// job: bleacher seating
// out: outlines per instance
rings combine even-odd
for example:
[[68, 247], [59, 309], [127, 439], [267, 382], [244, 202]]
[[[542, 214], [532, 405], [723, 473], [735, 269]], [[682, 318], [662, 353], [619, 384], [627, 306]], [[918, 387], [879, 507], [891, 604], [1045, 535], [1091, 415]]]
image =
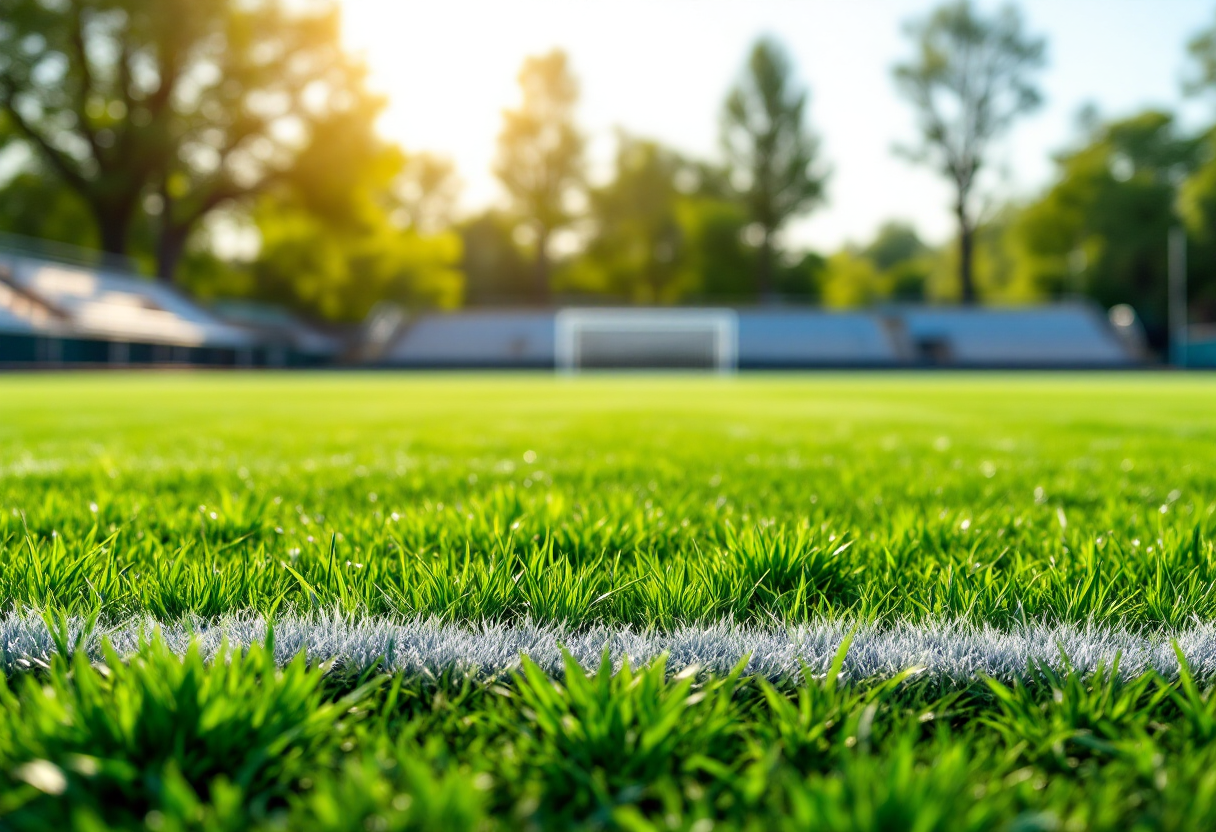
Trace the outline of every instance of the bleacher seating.
[[890, 313], [902, 322], [915, 362], [947, 366], [1007, 367], [1094, 367], [1134, 364], [1134, 358], [1112, 330], [1106, 317], [1097, 307], [1078, 303], [1060, 305], [1002, 308], [929, 307], [925, 306], [896, 308]]
[[[836, 367], [931, 366], [980, 367], [1108, 367], [1133, 365], [1138, 361], [1112, 331], [1100, 309], [1082, 304], [1012, 308], [899, 306], [864, 312], [833, 312], [791, 309], [746, 309], [738, 311], [738, 364], [742, 369]], [[405, 325], [376, 361], [386, 366], [551, 368], [554, 363], [554, 312], [505, 310], [426, 314]]]
[[245, 349], [253, 347], [253, 340], [248, 334], [219, 320], [169, 286], [145, 279], [63, 264], [47, 262], [24, 256], [0, 255], [14, 287], [44, 302], [63, 316], [77, 336], [191, 347]]
[[739, 363], [741, 368], [780, 368], [826, 366], [877, 366], [898, 364], [902, 359], [901, 346], [882, 318], [868, 313], [833, 313], [809, 310], [749, 310], [738, 313]]
[[219, 320], [174, 288], [152, 280], [99, 267], [60, 261], [0, 247], [0, 366], [177, 363], [233, 365], [254, 363], [259, 343], [250, 333]]
[[553, 368], [555, 360], [555, 315], [551, 312], [516, 311], [427, 315], [407, 324], [397, 339], [381, 356], [380, 363], [392, 366], [441, 367], [512, 367]]

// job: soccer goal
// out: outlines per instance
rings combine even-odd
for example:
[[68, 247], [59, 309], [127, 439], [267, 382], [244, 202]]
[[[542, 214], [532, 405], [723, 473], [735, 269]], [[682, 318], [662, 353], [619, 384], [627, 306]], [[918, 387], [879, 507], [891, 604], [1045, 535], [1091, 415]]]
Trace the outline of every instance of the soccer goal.
[[673, 309], [639, 308], [635, 309], [568, 309], [560, 311], [556, 318], [556, 366], [559, 371], [569, 373], [595, 369], [703, 369], [723, 373], [734, 372], [737, 362], [737, 316], [732, 309]]

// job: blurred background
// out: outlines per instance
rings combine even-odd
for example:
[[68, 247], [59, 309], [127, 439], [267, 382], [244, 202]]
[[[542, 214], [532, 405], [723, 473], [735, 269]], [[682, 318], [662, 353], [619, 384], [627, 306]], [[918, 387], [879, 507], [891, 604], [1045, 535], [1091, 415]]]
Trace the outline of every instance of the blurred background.
[[369, 0], [0, 0], [0, 367], [220, 366], [623, 367], [791, 368], [825, 366], [1216, 366], [1216, 6], [1205, 0], [1027, 0], [1021, 4], [879, 0], [848, 4], [817, 0], [531, 0], [427, 3]]

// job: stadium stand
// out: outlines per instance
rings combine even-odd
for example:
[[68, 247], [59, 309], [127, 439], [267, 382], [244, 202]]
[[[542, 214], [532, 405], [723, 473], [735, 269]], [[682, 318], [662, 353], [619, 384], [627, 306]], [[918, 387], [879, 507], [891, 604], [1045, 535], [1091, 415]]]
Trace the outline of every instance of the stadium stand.
[[171, 287], [139, 277], [16, 253], [0, 251], [0, 363], [14, 365], [50, 363], [71, 365], [175, 363], [226, 365], [251, 364], [259, 344], [249, 333], [220, 321]]
[[283, 308], [274, 305], [244, 300], [222, 300], [210, 303], [208, 310], [224, 322], [245, 331], [258, 340], [261, 363], [274, 367], [325, 365], [338, 359], [345, 349], [344, 339], [307, 323]]
[[1137, 361], [1125, 342], [1116, 335], [1106, 317], [1098, 307], [1079, 302], [1058, 305], [1009, 308], [907, 307], [889, 310], [888, 314], [902, 323], [914, 364], [965, 367], [1107, 367], [1132, 365]]
[[[929, 366], [956, 367], [1113, 367], [1134, 365], [1141, 360], [1113, 330], [1104, 313], [1094, 305], [1068, 304], [1014, 308], [892, 307], [870, 312], [829, 312], [813, 310], [759, 309], [738, 311], [738, 366], [742, 369]], [[383, 366], [491, 368], [495, 367], [544, 368], [555, 366], [555, 313], [538, 311], [489, 311], [424, 315], [404, 324], [370, 363]]]
[[903, 363], [906, 354], [897, 329], [881, 316], [864, 313], [832, 313], [820, 311], [784, 310], [751, 310], [739, 312], [739, 368], [769, 369], [827, 366], [890, 366]]
[[[224, 301], [206, 309], [172, 286], [135, 275], [132, 265], [96, 253], [0, 235], [0, 366], [187, 364], [230, 366], [314, 366], [326, 364], [430, 368], [553, 368], [558, 364], [556, 333], [559, 312], [552, 310], [514, 310], [413, 314], [391, 304], [378, 305], [354, 340], [343, 330], [321, 330], [276, 307], [242, 301]], [[717, 311], [732, 316], [734, 335], [732, 365], [742, 369], [901, 367], [1114, 367], [1140, 364], [1145, 358], [1134, 320], [1126, 327], [1127, 309], [1108, 317], [1097, 305], [1071, 303], [1017, 308], [898, 306], [852, 312], [775, 307]], [[1216, 337], [1205, 333], [1191, 345], [1192, 364], [1216, 364]], [[686, 317], [695, 310], [623, 310], [613, 313], [661, 318]], [[631, 343], [632, 364], [650, 366], [632, 354], [642, 347]], [[667, 334], [647, 336], [668, 343]]]
[[341, 332], [324, 332], [273, 306], [242, 301], [222, 302], [207, 310], [177, 288], [137, 275], [131, 262], [119, 257], [0, 233], [0, 366], [73, 366], [169, 364], [220, 366], [314, 366], [332, 363], [342, 355], [346, 345]]
[[555, 313], [542, 311], [504, 311], [442, 314], [423, 316], [403, 324], [396, 339], [381, 352], [377, 363], [389, 366], [413, 367], [486, 368], [553, 368], [555, 363]]

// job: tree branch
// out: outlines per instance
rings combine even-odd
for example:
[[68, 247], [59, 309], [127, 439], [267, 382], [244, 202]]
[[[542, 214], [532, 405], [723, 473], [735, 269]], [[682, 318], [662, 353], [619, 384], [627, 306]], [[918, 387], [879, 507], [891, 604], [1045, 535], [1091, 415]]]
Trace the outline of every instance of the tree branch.
[[34, 143], [54, 169], [62, 176], [69, 185], [85, 196], [89, 194], [88, 181], [70, 161], [70, 156], [52, 145], [48, 140], [26, 121], [15, 106], [12, 80], [4, 76], [0, 81], [0, 89], [3, 93], [2, 103], [5, 110], [20, 133], [28, 140]]
[[69, 41], [79, 64], [81, 82], [76, 96], [77, 102], [77, 119], [94, 159], [100, 162], [102, 152], [97, 140], [96, 133], [90, 125], [87, 111], [89, 98], [93, 90], [93, 79], [84, 38], [83, 23], [83, 14], [79, 0], [72, 0], [69, 13], [70, 23]]

